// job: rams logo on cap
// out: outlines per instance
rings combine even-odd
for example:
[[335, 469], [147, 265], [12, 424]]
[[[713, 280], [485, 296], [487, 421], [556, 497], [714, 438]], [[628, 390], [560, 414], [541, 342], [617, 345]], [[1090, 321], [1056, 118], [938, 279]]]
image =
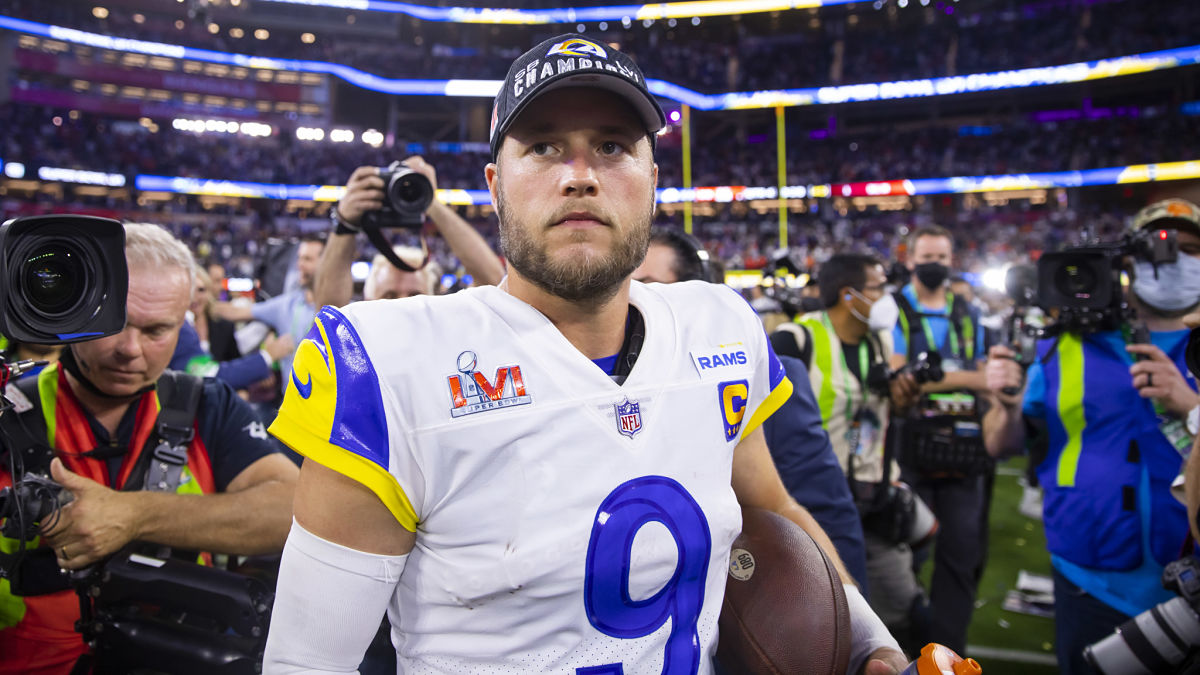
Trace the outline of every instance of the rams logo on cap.
[[590, 41], [578, 38], [572, 38], [556, 44], [551, 47], [545, 56], [559, 55], [583, 57], [590, 56], [607, 59], [607, 52], [600, 46]]
[[722, 414], [722, 420], [727, 442], [737, 439], [741, 424], [747, 408], [749, 396], [749, 386], [747, 380], [723, 381], [718, 386], [718, 396]]

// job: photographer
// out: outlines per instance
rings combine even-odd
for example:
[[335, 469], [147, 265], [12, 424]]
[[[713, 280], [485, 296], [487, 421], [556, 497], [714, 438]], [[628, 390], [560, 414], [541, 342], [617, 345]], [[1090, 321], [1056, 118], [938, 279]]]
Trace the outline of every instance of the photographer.
[[[126, 325], [122, 333], [65, 348], [61, 362], [7, 390], [19, 405], [0, 418], [6, 432], [5, 453], [21, 453], [26, 473], [47, 473], [74, 498], [43, 525], [40, 547], [29, 551], [19, 565], [19, 576], [37, 587], [0, 586], [0, 673], [66, 673], [87, 648], [74, 626], [80, 618], [80, 602], [59, 569], [76, 570], [98, 563], [135, 540], [189, 551], [193, 561], [197, 551], [249, 555], [281, 551], [289, 526], [292, 492], [298, 472], [268, 437], [263, 424], [227, 384], [165, 371], [192, 295], [192, 258], [185, 246], [157, 225], [125, 225], [129, 275]], [[162, 446], [168, 439], [163, 415], [181, 413], [180, 391], [198, 396], [189, 435], [176, 436], [168, 448], [181, 463], [159, 472]], [[0, 471], [0, 486], [23, 478], [9, 475], [7, 460]], [[16, 551], [17, 541], [0, 539], [4, 551]]]
[[[385, 186], [378, 167], [363, 166], [356, 169], [348, 180], [345, 193], [330, 214], [335, 226], [317, 271], [314, 291], [317, 307], [328, 305], [340, 307], [349, 303], [353, 294], [353, 280], [349, 270], [357, 252], [356, 236], [366, 213], [380, 210], [384, 206]], [[495, 285], [504, 277], [504, 266], [480, 234], [450, 207], [436, 198], [437, 187], [436, 170], [419, 156], [413, 156], [403, 162], [404, 166], [427, 177], [436, 195], [425, 213], [477, 284]], [[397, 269], [389, 274], [397, 284], [404, 285], [403, 276], [421, 274]], [[378, 257], [372, 267], [373, 272], [379, 264]], [[416, 267], [419, 261], [405, 261]]]
[[[1200, 402], [1194, 377], [1185, 374], [1184, 356], [1188, 333], [1182, 317], [1200, 304], [1200, 208], [1176, 198], [1143, 208], [1133, 219], [1133, 229], [1176, 229], [1179, 246], [1178, 262], [1156, 266], [1138, 260], [1132, 267], [1129, 303], [1149, 330], [1148, 344], [1134, 344], [1135, 329], [1127, 322], [1118, 329], [1064, 333], [1038, 344], [1038, 359], [1028, 370], [1024, 396], [999, 394], [1000, 404], [988, 413], [995, 426], [987, 444], [994, 451], [1021, 449], [1026, 432], [1026, 418], [1043, 422], [1049, 437], [1049, 455], [1037, 469], [1044, 491], [1044, 524], [1054, 572], [1057, 656], [1062, 673], [1090, 673], [1081, 650], [1107, 635], [1126, 619], [1174, 596], [1159, 584], [1164, 565], [1176, 559], [1189, 528], [1185, 508], [1172, 497], [1169, 486], [1180, 470], [1180, 458], [1193, 445], [1184, 421]], [[987, 378], [997, 388], [1021, 386], [1020, 368], [1012, 360], [994, 359], [988, 363]], [[994, 356], [1012, 356], [1009, 350], [997, 347]]]
[[904, 410], [914, 404], [920, 389], [912, 375], [907, 372], [880, 383], [873, 382], [872, 372], [883, 373], [891, 353], [890, 332], [896, 318], [896, 306], [887, 292], [883, 265], [871, 256], [839, 253], [823, 264], [818, 279], [824, 310], [797, 317], [797, 326], [779, 329], [771, 338], [781, 354], [796, 353], [807, 366], [812, 391], [816, 392], [822, 419], [837, 458], [863, 522], [871, 606], [906, 649], [921, 648], [927, 639], [926, 601], [913, 573], [909, 534], [896, 531], [900, 494], [912, 494], [892, 484], [900, 470], [884, 446], [891, 410]]
[[933, 510], [940, 524], [938, 539], [951, 545], [934, 547], [934, 566], [930, 586], [930, 607], [934, 625], [933, 639], [959, 652], [964, 651], [986, 544], [986, 477], [993, 467], [982, 442], [982, 412], [991, 396], [983, 371], [985, 344], [979, 313], [967, 300], [948, 291], [954, 252], [953, 238], [949, 231], [936, 225], [916, 229], [910, 237], [908, 267], [913, 279], [893, 296], [900, 309], [899, 322], [893, 330], [895, 349], [890, 366], [898, 369], [924, 353], [937, 353], [941, 358], [944, 378], [923, 384], [921, 400], [910, 415], [902, 418], [893, 437], [906, 479]]

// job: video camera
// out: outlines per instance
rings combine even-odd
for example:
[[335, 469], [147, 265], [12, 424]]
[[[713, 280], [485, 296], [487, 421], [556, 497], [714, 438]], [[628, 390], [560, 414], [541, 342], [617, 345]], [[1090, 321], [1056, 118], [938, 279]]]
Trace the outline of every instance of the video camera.
[[1037, 263], [1037, 305], [1048, 312], [1057, 310], [1058, 318], [1054, 325], [1044, 331], [1045, 337], [1066, 331], [1087, 332], [1115, 329], [1132, 316], [1121, 285], [1121, 274], [1125, 268], [1124, 258], [1129, 257], [1155, 265], [1174, 263], [1178, 256], [1178, 245], [1175, 231], [1168, 229], [1142, 229], [1125, 235], [1118, 242], [1098, 243], [1066, 248], [1062, 251], [1044, 254]]
[[[15, 550], [0, 550], [0, 578], [9, 580], [13, 595], [41, 595], [74, 589], [80, 600], [81, 619], [75, 626], [92, 650], [75, 668], [90, 667], [94, 673], [259, 673], [272, 598], [269, 586], [256, 578], [168, 557], [165, 550], [144, 554], [145, 544], [133, 544], [103, 562], [68, 574], [58, 570], [52, 550], [28, 546], [45, 529], [53, 527], [62, 507], [74, 496], [46, 475], [25, 468], [52, 451], [28, 437], [8, 400], [0, 397], [0, 460], [5, 459], [13, 485], [0, 490], [0, 536], [16, 541]], [[14, 340], [43, 344], [67, 344], [113, 335], [124, 329], [128, 283], [124, 227], [116, 220], [78, 215], [49, 215], [13, 219], [0, 226], [0, 334]], [[11, 380], [37, 364], [29, 360], [11, 364], [0, 354], [0, 395]]]
[[786, 280], [789, 276], [798, 277], [804, 273], [804, 269], [787, 250], [778, 250], [771, 257], [763, 270], [763, 282], [762, 289], [765, 296], [779, 303], [782, 312], [792, 317], [819, 309], [820, 301], [814, 298], [803, 298], [801, 287], [788, 285]]
[[[124, 227], [116, 220], [88, 216], [46, 215], [12, 219], [0, 226], [0, 333], [12, 340], [44, 344], [64, 344], [113, 335], [124, 328], [128, 274], [125, 262]], [[20, 542], [16, 553], [0, 552], [0, 577], [9, 578], [25, 553], [25, 542], [35, 537], [42, 522], [55, 517], [60, 506], [68, 502], [71, 495], [46, 476], [25, 472], [21, 452], [6, 452], [13, 485], [0, 491], [0, 534]], [[31, 362], [9, 363], [0, 355], [0, 395], [9, 381], [35, 365]], [[0, 405], [0, 414], [12, 407], [6, 399]]]
[[1162, 586], [1178, 595], [1126, 621], [1112, 634], [1084, 649], [1084, 655], [1089, 664], [1098, 671], [1107, 675], [1142, 672], [1200, 673], [1200, 603], [1200, 561], [1190, 556], [1167, 564], [1162, 576]]

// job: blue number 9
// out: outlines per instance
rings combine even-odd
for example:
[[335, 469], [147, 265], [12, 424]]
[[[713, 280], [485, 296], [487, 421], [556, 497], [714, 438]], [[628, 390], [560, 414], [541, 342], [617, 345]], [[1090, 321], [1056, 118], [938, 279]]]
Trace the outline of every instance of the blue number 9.
[[[691, 675], [698, 671], [701, 654], [697, 624], [703, 606], [706, 578], [711, 548], [711, 537], [704, 513], [692, 496], [676, 481], [662, 476], [645, 476], [627, 481], [610, 493], [599, 507], [591, 533], [586, 562], [584, 598], [588, 618], [596, 629], [614, 638], [633, 639], [647, 636], [658, 630], [670, 618], [672, 622], [664, 656], [663, 675]], [[629, 594], [631, 553], [636, 533], [649, 522], [659, 522], [672, 534], [678, 548], [678, 561], [674, 574], [656, 594], [643, 600], [634, 601]], [[621, 663], [577, 669], [579, 675], [622, 673]]]

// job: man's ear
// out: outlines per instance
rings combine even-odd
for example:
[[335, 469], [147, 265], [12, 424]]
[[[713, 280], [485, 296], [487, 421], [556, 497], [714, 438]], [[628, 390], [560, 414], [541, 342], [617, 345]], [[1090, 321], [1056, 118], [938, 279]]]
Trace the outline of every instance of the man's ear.
[[490, 162], [484, 167], [485, 178], [491, 198], [493, 207], [498, 210], [498, 181], [498, 165], [494, 162]]

